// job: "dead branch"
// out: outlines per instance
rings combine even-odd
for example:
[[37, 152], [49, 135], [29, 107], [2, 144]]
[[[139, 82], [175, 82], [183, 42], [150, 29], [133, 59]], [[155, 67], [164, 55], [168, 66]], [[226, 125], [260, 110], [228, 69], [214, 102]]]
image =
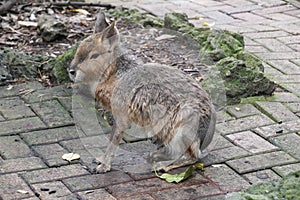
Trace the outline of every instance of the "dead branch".
[[50, 5], [57, 6], [74, 6], [81, 7], [85, 6], [96, 7], [103, 7], [108, 9], [115, 8], [115, 6], [109, 4], [93, 3], [77, 2], [68, 1], [66, 2], [51, 2]]

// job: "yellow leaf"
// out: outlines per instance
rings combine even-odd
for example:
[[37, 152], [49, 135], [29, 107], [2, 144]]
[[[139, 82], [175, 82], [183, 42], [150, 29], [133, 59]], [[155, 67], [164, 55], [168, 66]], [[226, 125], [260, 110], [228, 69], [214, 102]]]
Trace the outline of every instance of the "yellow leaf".
[[155, 163], [154, 166], [154, 171], [157, 177], [158, 177], [165, 180], [170, 183], [173, 182], [179, 183], [180, 182], [184, 180], [185, 180], [191, 176], [193, 172], [196, 168], [201, 169], [205, 168], [203, 167], [205, 166], [201, 163], [198, 163], [200, 164], [190, 166], [183, 172], [182, 173], [174, 174], [164, 173], [161, 175], [158, 174], [155, 168], [156, 168]]
[[68, 154], [64, 154], [62, 157], [62, 159], [66, 160], [70, 162], [74, 160], [80, 159], [80, 155], [75, 153], [66, 153]]

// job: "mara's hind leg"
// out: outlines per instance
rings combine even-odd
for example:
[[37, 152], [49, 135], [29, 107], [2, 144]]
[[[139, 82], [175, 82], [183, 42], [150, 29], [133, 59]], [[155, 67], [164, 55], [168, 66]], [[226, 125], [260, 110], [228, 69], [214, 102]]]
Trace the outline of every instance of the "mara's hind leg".
[[156, 166], [158, 170], [162, 170], [167, 171], [171, 169], [191, 164], [195, 163], [199, 160], [200, 152], [200, 146], [201, 140], [198, 133], [199, 125], [202, 121], [199, 112], [190, 105], [186, 105], [178, 111], [175, 122], [173, 124], [172, 130], [174, 131], [168, 134], [173, 134], [169, 142], [165, 143], [165, 147], [164, 151], [159, 152], [155, 152], [154, 155], [158, 158], [166, 158], [160, 160], [156, 158]]

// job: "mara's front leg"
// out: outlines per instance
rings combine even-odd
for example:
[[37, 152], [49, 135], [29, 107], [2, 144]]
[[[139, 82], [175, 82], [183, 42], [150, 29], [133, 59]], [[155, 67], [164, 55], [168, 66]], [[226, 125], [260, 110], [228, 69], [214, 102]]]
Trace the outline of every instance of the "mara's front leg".
[[110, 141], [106, 150], [106, 151], [101, 160], [101, 164], [97, 166], [96, 171], [96, 173], [104, 173], [111, 170], [111, 163], [115, 155], [118, 148], [119, 143], [122, 138], [124, 133], [123, 128], [122, 130], [116, 126], [115, 125], [112, 131]]

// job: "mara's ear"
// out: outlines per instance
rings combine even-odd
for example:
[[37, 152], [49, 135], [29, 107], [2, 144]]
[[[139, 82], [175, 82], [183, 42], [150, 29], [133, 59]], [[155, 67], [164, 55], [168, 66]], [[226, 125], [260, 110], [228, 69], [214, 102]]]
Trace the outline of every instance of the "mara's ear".
[[116, 22], [114, 21], [104, 30], [102, 35], [100, 39], [102, 44], [107, 45], [107, 48], [111, 49], [118, 45], [119, 41], [120, 38], [118, 29], [116, 27]]
[[105, 14], [104, 14], [101, 10], [97, 16], [97, 18], [95, 24], [94, 33], [98, 33], [104, 31], [109, 25], [107, 21], [106, 20]]

